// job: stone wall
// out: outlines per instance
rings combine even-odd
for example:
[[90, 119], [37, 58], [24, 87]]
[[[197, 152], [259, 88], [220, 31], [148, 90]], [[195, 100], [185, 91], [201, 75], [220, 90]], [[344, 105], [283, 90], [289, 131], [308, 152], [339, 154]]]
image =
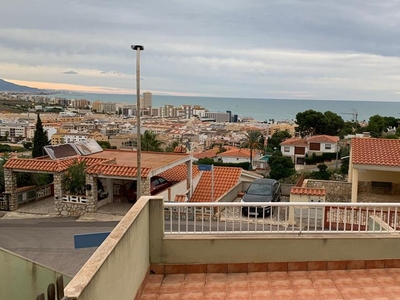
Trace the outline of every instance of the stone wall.
[[9, 169], [5, 168], [4, 170], [5, 186], [5, 193], [9, 193], [10, 194], [9, 201], [9, 210], [12, 211], [17, 209], [18, 207], [18, 200], [16, 192], [17, 184], [17, 182], [16, 173]]
[[326, 202], [351, 202], [351, 183], [348, 182], [332, 181], [316, 180], [310, 179], [306, 179], [303, 186], [307, 187], [316, 188], [325, 188], [326, 192]]
[[145, 196], [150, 196], [151, 194], [150, 188], [151, 184], [150, 182], [150, 178], [142, 178], [141, 181], [141, 186], [142, 194], [140, 195]]
[[391, 191], [386, 188], [372, 187], [372, 182], [370, 181], [359, 181], [358, 186], [358, 192], [361, 193], [368, 193], [383, 194], [400, 195], [400, 184], [398, 183], [391, 183]]
[[97, 181], [94, 177], [90, 175], [86, 175], [86, 183], [91, 185], [91, 189], [86, 191], [86, 195], [82, 195], [87, 198], [87, 203], [74, 203], [63, 201], [64, 189], [62, 183], [62, 179], [65, 173], [58, 173], [54, 175], [54, 190], [55, 210], [58, 215], [67, 217], [72, 216], [80, 216], [86, 213], [91, 212], [95, 212], [97, 209]]

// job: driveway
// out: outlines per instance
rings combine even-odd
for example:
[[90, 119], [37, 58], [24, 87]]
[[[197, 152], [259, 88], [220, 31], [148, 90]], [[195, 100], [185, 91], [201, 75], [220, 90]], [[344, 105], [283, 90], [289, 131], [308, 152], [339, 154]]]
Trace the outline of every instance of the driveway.
[[74, 276], [90, 257], [97, 248], [97, 247], [76, 249], [74, 247], [74, 235], [78, 234], [102, 232], [110, 232], [119, 222], [76, 222], [76, 218], [56, 218], [34, 219], [21, 219], [9, 220], [2, 218], [0, 221], [0, 247], [8, 250], [70, 276]]

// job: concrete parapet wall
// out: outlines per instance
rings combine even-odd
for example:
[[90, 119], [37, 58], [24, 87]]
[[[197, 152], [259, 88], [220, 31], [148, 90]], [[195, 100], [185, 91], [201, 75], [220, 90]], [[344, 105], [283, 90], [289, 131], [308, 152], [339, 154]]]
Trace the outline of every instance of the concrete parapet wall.
[[326, 192], [326, 202], [351, 202], [351, 183], [347, 182], [333, 181], [306, 179], [303, 185], [304, 187], [315, 188], [325, 188]]
[[36, 299], [37, 295], [47, 292], [47, 288], [50, 283], [55, 283], [58, 276], [63, 276], [64, 284], [67, 284], [71, 279], [71, 278], [59, 272], [53, 270], [1, 248], [0, 249], [0, 299], [11, 299], [16, 300], [21, 299]]
[[[141, 197], [138, 201], [114, 229], [64, 290], [65, 295], [68, 299], [91, 300], [95, 299], [100, 300], [118, 299], [121, 300], [132, 300], [140, 290], [142, 283], [147, 276], [150, 264], [150, 245], [155, 253], [154, 254], [158, 256], [157, 250], [162, 240], [158, 233], [163, 231], [163, 220], [158, 220], [162, 215], [163, 209], [163, 199], [154, 197], [155, 204], [151, 210], [149, 200], [152, 197]], [[151, 229], [154, 224], [158, 228]], [[154, 246], [150, 239], [154, 238]], [[152, 212], [156, 216], [151, 216]]]
[[266, 263], [279, 262], [340, 261], [396, 259], [400, 258], [398, 247], [400, 247], [400, 239], [396, 236], [369, 235], [359, 236], [340, 235], [327, 237], [320, 236], [292, 236], [284, 235], [264, 237], [250, 234], [233, 237], [217, 235], [219, 236], [171, 237], [165, 238], [163, 243], [162, 264], [224, 264], [247, 263]]

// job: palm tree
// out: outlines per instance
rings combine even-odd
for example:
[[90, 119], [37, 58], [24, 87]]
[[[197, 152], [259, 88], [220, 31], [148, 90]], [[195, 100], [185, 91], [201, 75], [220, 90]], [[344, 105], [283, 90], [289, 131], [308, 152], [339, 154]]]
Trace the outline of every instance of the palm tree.
[[157, 134], [152, 131], [146, 130], [141, 136], [141, 150], [146, 151], [151, 151], [162, 152], [163, 150], [161, 147], [162, 144], [165, 144], [161, 141], [157, 140]]
[[249, 148], [250, 150], [250, 165], [249, 169], [252, 170], [253, 156], [253, 149], [263, 149], [264, 145], [264, 138], [260, 131], [252, 131], [250, 130], [245, 133], [246, 137], [246, 140], [242, 143], [240, 147], [243, 148]]

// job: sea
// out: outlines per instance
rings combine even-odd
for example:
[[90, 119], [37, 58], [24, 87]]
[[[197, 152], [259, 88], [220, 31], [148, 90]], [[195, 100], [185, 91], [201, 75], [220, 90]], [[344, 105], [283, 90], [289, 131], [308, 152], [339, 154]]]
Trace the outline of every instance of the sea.
[[[339, 115], [346, 121], [354, 120], [356, 113], [358, 121], [368, 121], [371, 116], [376, 115], [391, 117], [400, 118], [400, 101], [367, 101], [333, 100], [316, 100], [294, 99], [277, 99], [243, 98], [201, 97], [183, 96], [153, 95], [152, 102], [152, 107], [161, 107], [165, 105], [181, 106], [182, 105], [199, 105], [211, 112], [222, 112], [231, 111], [233, 115], [238, 115], [239, 117], [246, 118], [250, 117], [257, 121], [264, 121], [273, 120], [277, 121], [292, 120], [296, 120], [296, 114], [310, 109], [321, 112], [331, 111]], [[115, 94], [75, 93], [69, 92], [51, 95], [68, 99], [86, 99], [92, 101], [99, 100], [107, 102], [119, 102], [129, 104], [136, 104], [136, 95]]]

